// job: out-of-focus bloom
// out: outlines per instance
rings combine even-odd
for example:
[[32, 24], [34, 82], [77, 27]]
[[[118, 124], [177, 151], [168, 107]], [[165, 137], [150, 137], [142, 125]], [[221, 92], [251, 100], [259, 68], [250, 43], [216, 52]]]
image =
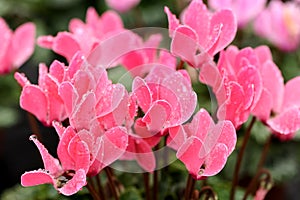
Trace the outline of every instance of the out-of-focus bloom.
[[254, 25], [254, 29], [257, 35], [265, 38], [280, 49], [284, 51], [291, 51], [295, 50], [299, 47], [300, 39], [300, 21], [299, 17], [300, 13], [300, 9], [299, 5], [294, 2], [288, 2], [284, 3], [276, 0], [277, 1], [271, 1], [267, 8], [259, 15], [255, 21]]
[[38, 44], [42, 47], [51, 49], [58, 54], [63, 55], [69, 62], [77, 51], [81, 51], [87, 57], [97, 45], [102, 41], [110, 37], [119, 32], [124, 30], [122, 21], [119, 15], [112, 11], [106, 11], [100, 18], [94, 8], [88, 8], [86, 16], [86, 23], [85, 23], [78, 19], [73, 19], [69, 24], [69, 32], [59, 32], [56, 37], [50, 36], [40, 36], [38, 39]]
[[[144, 42], [141, 40], [143, 39], [136, 35], [136, 44], [129, 53], [122, 57], [122, 61], [121, 62], [124, 67], [134, 76], [138, 76], [143, 77], [151, 70], [154, 64], [161, 65], [175, 69], [176, 69], [176, 58], [168, 52], [162, 49], [159, 49], [159, 45], [163, 37], [159, 34], [153, 34]], [[132, 36], [135, 37], [135, 35]]]
[[86, 175], [89, 168], [90, 162], [90, 153], [87, 144], [84, 142], [77, 136], [67, 132], [62, 137], [59, 144], [57, 149], [59, 160], [54, 158], [49, 154], [47, 150], [35, 137], [31, 136], [31, 139], [36, 145], [39, 150], [43, 160], [45, 168], [24, 173], [21, 178], [21, 184], [24, 186], [33, 186], [48, 183], [53, 185], [56, 190], [65, 195], [71, 195], [77, 193], [82, 187], [86, 185]]
[[126, 12], [128, 11], [139, 4], [140, 2], [140, 0], [106, 0], [106, 4], [111, 8], [119, 12]]
[[231, 10], [221, 10], [214, 13], [210, 12], [202, 1], [203, 0], [193, 0], [187, 8], [186, 8], [181, 15], [181, 25], [175, 14], [174, 16], [166, 6], [165, 11], [168, 17], [170, 36], [172, 37], [171, 52], [185, 61], [186, 61], [191, 65], [195, 67], [200, 67], [204, 60], [206, 60], [208, 55], [213, 56], [217, 53], [225, 48], [234, 38], [237, 28], [236, 20]]
[[35, 42], [35, 25], [32, 23], [26, 23], [20, 26], [13, 32], [7, 25], [3, 18], [0, 17], [0, 39], [1, 43], [0, 48], [0, 74], [5, 74], [19, 68], [32, 54], [34, 50]]
[[237, 138], [235, 129], [232, 123], [226, 120], [219, 121], [216, 125], [208, 113], [205, 109], [201, 109], [194, 117], [191, 123], [170, 128], [169, 131], [168, 145], [176, 150], [177, 150], [177, 156], [185, 165], [191, 175], [196, 179], [200, 179], [209, 176], [215, 175], [221, 171], [225, 165], [228, 157], [231, 154], [235, 147]]
[[238, 23], [238, 25], [241, 29], [245, 26], [252, 20], [264, 9], [266, 4], [266, 0], [209, 0], [208, 3], [210, 7], [216, 10], [225, 9], [231, 9], [236, 16]]
[[230, 46], [225, 50], [221, 52], [217, 67], [213, 64], [204, 65], [200, 73], [199, 80], [211, 86], [217, 98], [219, 106], [218, 113], [218, 118], [221, 120], [226, 119], [231, 121], [234, 125], [237, 128], [246, 121], [260, 99], [263, 88], [262, 79], [259, 70], [259, 62], [258, 57], [249, 47], [241, 50], [234, 46]]
[[137, 77], [134, 79], [132, 87], [132, 93], [136, 98], [137, 104], [144, 114], [142, 120], [146, 125], [149, 131], [156, 134], [166, 128], [179, 125], [187, 121], [191, 116], [196, 106], [197, 101], [197, 97], [191, 86], [191, 82], [182, 73], [168, 67], [156, 66], [151, 71], [144, 79]]
[[48, 73], [48, 68], [44, 64], [40, 64], [39, 69], [39, 74], [38, 85], [31, 84], [24, 74], [16, 72], [15, 74], [15, 78], [22, 87], [23, 88], [21, 93], [20, 100], [20, 104], [21, 108], [31, 113], [37, 117], [41, 122], [47, 126], [51, 126], [53, 121], [63, 121], [67, 116], [65, 110], [64, 104], [58, 93], [58, 89], [60, 84], [64, 79], [65, 68], [64, 64], [57, 61], [54, 61], [51, 65]]

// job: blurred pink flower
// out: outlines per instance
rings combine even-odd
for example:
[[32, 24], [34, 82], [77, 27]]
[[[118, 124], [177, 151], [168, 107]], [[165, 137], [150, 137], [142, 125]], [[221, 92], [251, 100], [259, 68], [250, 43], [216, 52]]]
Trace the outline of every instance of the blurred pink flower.
[[168, 67], [155, 66], [148, 75], [144, 79], [137, 77], [134, 79], [132, 87], [132, 92], [136, 99], [137, 103], [144, 115], [141, 120], [146, 124], [149, 131], [156, 134], [166, 128], [179, 125], [187, 121], [193, 113], [197, 103], [197, 97], [191, 86], [191, 82], [179, 71], [176, 71]]
[[22, 87], [22, 90], [20, 98], [20, 104], [21, 108], [31, 113], [37, 117], [43, 124], [50, 127], [53, 121], [62, 121], [67, 118], [63, 101], [58, 94], [58, 89], [60, 85], [64, 79], [65, 68], [64, 64], [57, 61], [55, 61], [50, 65], [49, 72], [46, 64], [39, 64], [39, 72], [38, 85], [31, 84], [24, 74], [16, 72], [14, 76], [15, 78]]
[[126, 12], [128, 11], [139, 4], [140, 2], [140, 0], [105, 0], [107, 5], [111, 8], [119, 12]]
[[54, 158], [50, 155], [45, 147], [33, 136], [29, 137], [35, 144], [39, 150], [42, 157], [45, 168], [24, 173], [21, 178], [21, 184], [24, 186], [32, 186], [49, 183], [53, 185], [56, 190], [65, 195], [71, 195], [77, 193], [82, 187], [86, 185], [86, 174], [89, 168], [90, 162], [90, 153], [87, 144], [80, 139], [77, 135], [72, 134], [72, 132], [66, 132], [61, 138], [57, 149], [59, 160]]
[[203, 0], [193, 0], [187, 8], [185, 9], [181, 15], [181, 24], [174, 14], [172, 14], [168, 7], [165, 7], [165, 12], [168, 16], [170, 36], [172, 37], [171, 52], [185, 61], [186, 61], [191, 65], [198, 68], [208, 56], [213, 56], [227, 46], [234, 39], [237, 29], [236, 20], [231, 10], [221, 10], [214, 13], [210, 12], [202, 1]]
[[205, 109], [201, 109], [194, 117], [191, 123], [170, 128], [169, 131], [168, 145], [176, 150], [177, 150], [177, 156], [185, 165], [191, 175], [197, 180], [209, 176], [215, 175], [221, 171], [225, 165], [228, 157], [233, 151], [235, 147], [237, 139], [235, 128], [231, 122], [226, 120], [220, 121], [216, 124], [214, 122], [207, 111]]
[[251, 20], [255, 19], [260, 12], [265, 8], [267, 0], [208, 0], [208, 3], [210, 7], [216, 10], [225, 9], [231, 9], [236, 16], [238, 23], [238, 27], [242, 28], [248, 24]]
[[292, 51], [296, 50], [299, 46], [300, 40], [300, 21], [299, 17], [300, 13], [300, 8], [298, 4], [294, 2], [288, 2], [284, 3], [280, 1], [276, 0], [270, 2], [267, 8], [259, 15], [255, 21], [254, 25], [254, 29], [257, 34], [258, 35], [267, 39], [273, 44], [280, 49], [284, 51]]
[[1, 43], [0, 50], [0, 74], [5, 74], [19, 68], [32, 54], [34, 50], [35, 44], [35, 25], [32, 23], [26, 23], [20, 26], [13, 32], [7, 25], [3, 18], [0, 17], [0, 39]]
[[58, 54], [63, 55], [69, 62], [77, 51], [81, 51], [87, 57], [97, 45], [102, 41], [114, 35], [123, 30], [123, 23], [119, 15], [112, 11], [107, 11], [99, 17], [95, 9], [91, 7], [87, 10], [86, 19], [86, 24], [79, 19], [72, 19], [69, 24], [69, 32], [59, 32], [56, 37], [50, 36], [40, 36], [38, 39], [38, 45], [45, 48], [51, 49]]

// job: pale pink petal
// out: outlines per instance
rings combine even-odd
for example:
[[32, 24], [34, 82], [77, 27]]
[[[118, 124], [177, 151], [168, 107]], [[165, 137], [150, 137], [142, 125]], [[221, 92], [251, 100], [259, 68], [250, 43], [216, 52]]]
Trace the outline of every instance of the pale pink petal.
[[300, 128], [300, 109], [296, 107], [297, 108], [291, 108], [282, 112], [278, 115], [276, 117], [272, 118], [267, 121], [268, 126], [274, 131], [278, 133], [284, 137], [289, 138], [290, 135], [293, 136], [295, 132], [299, 130]]
[[71, 180], [70, 180], [62, 187], [57, 189], [58, 191], [64, 195], [68, 196], [72, 195], [76, 193], [80, 190], [87, 184], [86, 179], [86, 174], [85, 170], [81, 169], [80, 169], [78, 170], [77, 170]]
[[122, 156], [126, 149], [128, 144], [128, 135], [126, 130], [122, 127], [114, 127], [105, 132], [103, 139], [102, 145], [97, 158], [102, 164], [100, 168], [101, 169], [109, 165], [115, 161]]
[[154, 155], [151, 148], [148, 143], [141, 139], [137, 139], [135, 140], [136, 158], [138, 163], [145, 171], [149, 172], [153, 172], [155, 169], [156, 163]]
[[272, 96], [270, 92], [264, 88], [262, 92], [261, 96], [258, 102], [254, 108], [251, 113], [259, 119], [264, 122], [269, 119], [269, 116], [270, 118], [273, 103], [273, 99], [276, 100], [276, 99], [272, 98]]
[[[104, 34], [115, 33], [119, 31], [123, 30], [123, 23], [122, 19], [116, 12], [108, 10], [109, 11], [104, 12], [101, 17], [101, 21], [100, 26], [101, 24], [101, 30]], [[136, 1], [138, 0], [135, 0]], [[98, 36], [99, 38], [99, 35]]]
[[25, 85], [23, 88], [20, 98], [20, 104], [21, 108], [35, 115], [41, 122], [45, 123], [47, 122], [48, 104], [47, 99], [44, 93], [38, 86], [34, 85]]
[[237, 29], [237, 23], [235, 17], [232, 12], [233, 11], [227, 10], [222, 10], [214, 14], [211, 20], [211, 29], [214, 29], [216, 25], [220, 25], [220, 35], [217, 43], [216, 46], [213, 47], [212, 55], [214, 55], [218, 52], [222, 50], [232, 42], [235, 37]]
[[35, 25], [32, 23], [25, 23], [16, 29], [12, 39], [12, 43], [13, 59], [13, 64], [16, 68], [17, 67], [21, 66], [32, 54], [34, 50], [35, 44]]
[[8, 26], [4, 19], [0, 17], [0, 33], [1, 31], [0, 38], [1, 43], [0, 48], [0, 73], [7, 73], [11, 71], [12, 53], [14, 52], [9, 52], [10, 44], [11, 46], [11, 41], [13, 34], [13, 33]]
[[70, 116], [78, 100], [78, 94], [76, 90], [73, 85], [69, 82], [62, 82], [64, 83], [60, 84], [59, 90], [59, 94], [62, 99], [64, 102], [66, 110], [68, 116]]
[[62, 136], [66, 129], [61, 123], [61, 122], [54, 121], [53, 120], [52, 125], [55, 129], [60, 139], [61, 139]]
[[150, 89], [146, 83], [142, 78], [138, 77], [136, 77], [133, 81], [132, 87], [132, 91], [135, 96], [136, 96], [139, 108], [140, 107], [145, 112], [149, 109], [151, 104], [152, 104], [152, 96], [150, 90]]
[[86, 26], [85, 26], [84, 22], [83, 22], [79, 19], [73, 18], [75, 19], [71, 19], [71, 21], [69, 23], [69, 29], [71, 33], [80, 34], [81, 34], [86, 30]]
[[196, 64], [194, 58], [195, 55], [198, 48], [198, 39], [197, 35], [194, 30], [187, 26], [178, 26], [178, 27], [174, 32], [171, 44], [171, 53], [181, 58], [185, 61], [189, 62], [193, 66], [197, 65]]
[[[272, 101], [271, 107], [275, 112], [279, 112], [282, 106], [283, 100], [284, 90], [284, 81], [281, 73], [278, 67], [271, 61], [267, 61], [262, 67], [261, 71], [261, 75], [263, 82], [263, 84], [264, 88], [270, 93], [273, 103]], [[293, 86], [293, 92], [291, 93], [295, 93], [295, 89]]]
[[221, 75], [215, 63], [209, 62], [208, 62], [203, 65], [202, 66], [199, 73], [199, 79], [201, 82], [210, 86], [214, 89], [217, 89], [220, 85], [222, 80]]
[[34, 170], [36, 171], [25, 172], [21, 177], [21, 185], [25, 187], [32, 186], [34, 186], [42, 184], [50, 184], [54, 185], [55, 184], [52, 176], [45, 170]]
[[89, 7], [86, 13], [86, 21], [87, 25], [92, 26], [90, 27], [95, 27], [99, 22], [99, 17], [97, 12], [95, 8], [93, 7]]
[[269, 60], [272, 60], [272, 55], [271, 51], [269, 47], [265, 45], [261, 45], [261, 46], [256, 47], [254, 50], [261, 64], [264, 63]]
[[243, 88], [245, 98], [244, 109], [249, 109], [247, 108], [253, 109], [257, 103], [261, 95], [261, 94], [263, 87], [261, 76], [258, 70], [258, 69], [253, 66], [249, 65], [242, 68], [239, 72], [237, 76], [237, 79], [239, 83]]
[[167, 145], [172, 148], [176, 150], [178, 150], [183, 144], [187, 139], [187, 134], [184, 129], [183, 126], [179, 125], [180, 126], [177, 126], [169, 128], [169, 136], [167, 141]]
[[181, 15], [183, 24], [189, 26], [197, 33], [199, 41], [200, 46], [204, 47], [207, 45], [205, 45], [209, 39], [210, 23], [210, 19], [211, 15], [206, 6], [202, 1], [203, 0], [193, 0]]
[[107, 5], [111, 8], [119, 12], [126, 12], [133, 8], [134, 7], [138, 4], [139, 4], [140, 0], [105, 0]]
[[264, 200], [266, 195], [267, 195], [268, 191], [269, 190], [260, 187], [256, 192], [255, 195], [254, 200]]
[[53, 51], [63, 56], [69, 61], [70, 61], [75, 53], [81, 49], [79, 44], [71, 33], [65, 32], [60, 32], [55, 38], [53, 44], [53, 48], [52, 46]]
[[84, 129], [89, 130], [90, 124], [91, 121], [96, 117], [95, 114], [95, 109], [96, 101], [95, 96], [93, 92], [87, 92], [82, 98], [80, 102], [78, 102], [78, 106], [77, 104], [74, 111], [73, 109], [73, 113], [71, 117], [70, 115], [70, 124], [78, 130]]
[[14, 77], [21, 87], [23, 87], [27, 84], [31, 84], [30, 83], [29, 81], [23, 73], [15, 72]]
[[288, 81], [285, 86], [284, 91], [284, 97], [283, 104], [281, 110], [285, 110], [291, 107], [297, 106], [295, 107], [300, 107], [300, 98], [299, 100], [300, 94], [300, 88], [299, 90], [300, 83], [300, 77], [296, 77]]
[[39, 36], [37, 39], [37, 44], [41, 47], [51, 49], [53, 46], [54, 40], [55, 38], [53, 36], [49, 35], [47, 36]]
[[163, 129], [166, 122], [169, 118], [171, 113], [171, 105], [166, 101], [162, 100], [158, 100], [153, 103], [147, 112], [146, 112], [144, 117], [143, 118], [143, 122], [145, 122], [146, 123], [149, 130], [150, 131], [154, 133], [156, 133], [162, 130]]
[[56, 60], [52, 62], [49, 68], [49, 74], [54, 77], [57, 81], [59, 83], [63, 82], [65, 73], [65, 69], [66, 69], [64, 64]]
[[67, 75], [65, 76], [69, 76], [66, 78], [72, 79], [74, 76], [80, 69], [84, 64], [86, 60], [82, 52], [78, 51], [72, 58], [70, 62], [69, 67], [65, 70], [67, 71]]
[[203, 168], [205, 169], [203, 171], [198, 173], [198, 178], [200, 178], [202, 176], [213, 176], [219, 173], [224, 167], [226, 163], [228, 155], [228, 151], [226, 145], [219, 143], [220, 144], [216, 144], [216, 145], [213, 149], [208, 155], [205, 160]]
[[174, 14], [172, 14], [168, 7], [164, 7], [164, 12], [167, 14], [169, 27], [169, 34], [172, 38], [173, 34], [173, 30], [174, 32], [175, 30], [179, 25], [179, 21]]
[[30, 135], [30, 140], [34, 142], [38, 149], [40, 153], [44, 164], [45, 170], [49, 171], [50, 174], [54, 176], [55, 176], [61, 172], [61, 170], [62, 170], [58, 159], [56, 159], [50, 155], [48, 151], [44, 146], [44, 145], [40, 143], [36, 137], [37, 136], [32, 135], [31, 137]]

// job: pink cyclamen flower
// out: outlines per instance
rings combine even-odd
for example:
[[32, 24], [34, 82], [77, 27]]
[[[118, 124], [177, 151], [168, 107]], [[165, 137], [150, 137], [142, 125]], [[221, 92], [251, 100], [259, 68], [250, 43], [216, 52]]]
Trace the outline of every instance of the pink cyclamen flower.
[[16, 72], [15, 74], [15, 78], [22, 87], [23, 88], [21, 93], [20, 100], [20, 104], [21, 108], [31, 113], [37, 117], [41, 122], [47, 126], [51, 126], [53, 121], [62, 121], [67, 118], [66, 114], [64, 104], [62, 100], [58, 94], [58, 89], [60, 84], [64, 79], [65, 68], [64, 64], [57, 61], [54, 61], [51, 65], [48, 72], [47, 66], [43, 64], [40, 64], [39, 69], [39, 74], [38, 85], [31, 84], [24, 74]]
[[194, 117], [191, 123], [170, 128], [169, 131], [168, 145], [176, 150], [177, 150], [177, 156], [185, 165], [191, 175], [198, 180], [208, 176], [212, 176], [215, 175], [221, 171], [225, 165], [228, 157], [231, 154], [235, 147], [237, 138], [235, 129], [232, 123], [226, 120], [220, 121], [216, 124], [214, 122], [207, 111], [205, 109], [201, 109]]
[[197, 97], [191, 86], [190, 80], [180, 72], [164, 66], [155, 66], [148, 75], [144, 79], [137, 77], [134, 79], [132, 87], [132, 92], [136, 99], [138, 106], [144, 114], [142, 120], [146, 125], [149, 131], [156, 134], [166, 128], [179, 125], [183, 123], [189, 119], [194, 111], [197, 101]]
[[[82, 187], [86, 185], [86, 175], [89, 168], [90, 162], [90, 153], [88, 147], [86, 143], [80, 140], [78, 136], [66, 133], [62, 137], [58, 146], [58, 154], [59, 160], [53, 157], [49, 154], [47, 150], [35, 137], [31, 136], [30, 140], [31, 139], [35, 144], [39, 150], [43, 160], [45, 168], [24, 173], [21, 178], [21, 184], [24, 186], [32, 186], [49, 183], [53, 185], [56, 190], [65, 195], [71, 195], [77, 193]], [[65, 152], [62, 155], [61, 152]]]
[[106, 4], [111, 8], [119, 12], [126, 12], [128, 11], [139, 4], [140, 2], [140, 0], [106, 0]]
[[300, 8], [298, 4], [294, 2], [288, 2], [284, 3], [276, 0], [277, 1], [271, 1], [267, 8], [259, 15], [255, 21], [254, 25], [254, 29], [256, 34], [267, 39], [273, 44], [280, 49], [284, 51], [292, 51], [296, 50], [299, 46], [300, 40], [300, 20], [298, 16], [300, 15]]
[[86, 23], [85, 23], [78, 19], [72, 19], [69, 25], [70, 32], [59, 32], [56, 37], [50, 36], [40, 36], [38, 39], [38, 45], [45, 48], [51, 49], [58, 54], [63, 55], [69, 62], [77, 51], [81, 51], [87, 57], [97, 45], [102, 41], [123, 30], [123, 24], [121, 19], [119, 15], [112, 11], [104, 12], [100, 18], [94, 8], [88, 8], [86, 16]]
[[171, 51], [174, 54], [195, 67], [199, 67], [205, 59], [206, 60], [208, 55], [213, 56], [224, 48], [234, 39], [237, 29], [236, 20], [231, 10], [221, 10], [214, 13], [208, 10], [205, 4], [200, 0], [193, 0], [187, 8], [183, 12], [181, 15], [181, 25], [175, 14], [174, 16], [166, 6], [165, 11], [168, 17], [170, 34], [172, 38]]
[[0, 50], [0, 74], [5, 74], [19, 68], [32, 54], [34, 50], [35, 42], [35, 25], [32, 23], [26, 23], [20, 26], [13, 32], [7, 25], [3, 18], [0, 17], [0, 39], [1, 43]]
[[210, 7], [216, 10], [225, 9], [231, 9], [236, 16], [238, 23], [238, 27], [242, 28], [248, 24], [251, 20], [255, 19], [260, 12], [264, 9], [267, 1], [265, 0], [209, 0], [208, 3]]

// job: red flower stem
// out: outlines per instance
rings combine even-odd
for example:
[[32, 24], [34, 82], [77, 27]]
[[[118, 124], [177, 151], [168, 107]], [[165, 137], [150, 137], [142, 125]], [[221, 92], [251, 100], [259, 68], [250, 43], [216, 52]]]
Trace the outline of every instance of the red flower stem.
[[143, 173], [143, 177], [144, 181], [145, 192], [146, 200], [151, 200], [151, 192], [149, 182], [149, 173], [147, 172], [145, 173]]
[[113, 178], [113, 176], [111, 170], [107, 167], [104, 168], [104, 169], [106, 173], [108, 179], [108, 183], [113, 196], [115, 200], [119, 200], [117, 189], [116, 190], [115, 184]]
[[196, 182], [194, 178], [189, 174], [188, 177], [186, 186], [184, 195], [184, 199], [186, 200], [190, 200], [190, 198], [192, 194], [192, 192], [194, 188]]
[[239, 177], [239, 173], [243, 157], [246, 147], [247, 144], [251, 134], [251, 129], [252, 129], [254, 124], [257, 118], [253, 117], [248, 127], [244, 136], [243, 142], [239, 152], [238, 154], [237, 161], [235, 167], [234, 174], [233, 178], [231, 191], [230, 194], [230, 200], [234, 200], [236, 185], [237, 187]]
[[101, 180], [100, 179], [100, 175], [98, 175], [100, 174], [96, 175], [96, 181], [98, 189], [98, 192], [102, 200], [103, 200], [107, 199], [105, 197], [104, 190], [102, 186]]
[[98, 195], [94, 187], [93, 188], [93, 184], [91, 183], [91, 179], [90, 182], [89, 180], [86, 186], [87, 188], [94, 200], [101, 200], [101, 199]]
[[180, 60], [180, 61], [176, 67], [176, 70], [180, 70], [183, 69], [184, 65], [184, 61], [182, 60]]
[[[261, 174], [262, 169], [266, 159], [267, 154], [271, 144], [272, 138], [273, 135], [271, 134], [265, 143], [261, 155], [257, 168], [255, 176], [252, 179], [249, 185], [246, 190], [244, 195], [243, 200], [246, 200], [250, 192], [253, 191], [254, 188], [256, 184], [257, 180]], [[266, 170], [262, 171], [265, 172]]]
[[156, 169], [153, 174], [153, 200], [157, 200], [158, 198], [158, 182], [159, 184], [158, 179], [158, 172]]
[[39, 129], [38, 124], [35, 117], [31, 114], [32, 113], [27, 112], [28, 121], [29, 121], [30, 128], [34, 135], [36, 135], [39, 140], [42, 141], [42, 136]]

